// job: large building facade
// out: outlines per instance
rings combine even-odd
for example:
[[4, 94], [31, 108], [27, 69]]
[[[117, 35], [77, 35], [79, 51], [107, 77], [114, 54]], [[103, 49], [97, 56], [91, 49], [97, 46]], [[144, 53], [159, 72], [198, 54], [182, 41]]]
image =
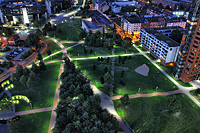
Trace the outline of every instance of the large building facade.
[[194, 80], [196, 80], [200, 78], [200, 69], [199, 71], [200, 65], [200, 46], [199, 48], [200, 40], [200, 14], [199, 16], [200, 12], [200, 0], [193, 0], [190, 10], [188, 18], [186, 25], [185, 32], [182, 39], [181, 43], [180, 48], [177, 59], [174, 69], [173, 74], [175, 78], [180, 78], [182, 81], [187, 82]]
[[37, 17], [39, 19], [43, 16], [47, 18], [49, 16], [53, 13], [51, 12], [55, 12], [55, 10], [58, 5], [62, 7], [62, 1], [60, 0], [56, 1], [52, 0], [47, 0], [44, 2], [35, 2], [27, 1], [29, 2], [24, 1], [20, 2], [21, 1], [16, 2], [10, 1], [5, 1], [1, 3], [0, 8], [0, 19], [2, 23], [10, 22], [12, 20], [15, 25], [18, 21], [19, 22], [24, 24], [31, 23], [29, 22]]
[[[176, 42], [170, 38], [165, 35], [171, 36], [166, 33], [170, 33], [168, 34], [172, 33], [170, 32], [176, 29], [178, 27], [173, 27], [169, 28], [165, 27], [166, 28], [157, 28], [143, 29], [140, 31], [139, 38], [139, 42], [146, 50], [150, 51], [151, 54], [158, 59], [160, 59], [163, 64], [166, 65], [173, 65], [176, 60], [177, 55], [180, 45]], [[180, 26], [179, 28], [181, 28]]]

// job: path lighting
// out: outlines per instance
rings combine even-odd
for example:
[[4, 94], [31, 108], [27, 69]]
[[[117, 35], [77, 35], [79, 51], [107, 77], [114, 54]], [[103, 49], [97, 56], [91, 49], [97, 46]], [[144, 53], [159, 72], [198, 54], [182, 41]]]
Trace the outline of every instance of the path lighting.
[[138, 94], [140, 92], [140, 88], [139, 87]]
[[120, 88], [119, 95], [120, 95], [121, 90]]
[[156, 91], [157, 93], [158, 86], [156, 87]]

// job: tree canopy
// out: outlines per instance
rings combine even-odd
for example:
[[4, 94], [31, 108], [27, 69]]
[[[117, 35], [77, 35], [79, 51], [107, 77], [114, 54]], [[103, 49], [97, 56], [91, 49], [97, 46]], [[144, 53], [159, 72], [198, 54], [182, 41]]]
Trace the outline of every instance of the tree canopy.
[[112, 132], [118, 132], [123, 130], [119, 128], [119, 123], [116, 118], [109, 114], [108, 110], [100, 108], [101, 99], [99, 95], [94, 95], [90, 85], [90, 81], [86, 77], [82, 75], [79, 69], [75, 67], [74, 63], [72, 62], [66, 57], [65, 59], [64, 70], [60, 77], [63, 84], [60, 86], [59, 90], [59, 94], [60, 100], [55, 111], [57, 115], [56, 118], [56, 122], [54, 127], [52, 131], [54, 133], [58, 133], [65, 132], [69, 133], [82, 132], [92, 132], [90, 133], [97, 132], [105, 133]]

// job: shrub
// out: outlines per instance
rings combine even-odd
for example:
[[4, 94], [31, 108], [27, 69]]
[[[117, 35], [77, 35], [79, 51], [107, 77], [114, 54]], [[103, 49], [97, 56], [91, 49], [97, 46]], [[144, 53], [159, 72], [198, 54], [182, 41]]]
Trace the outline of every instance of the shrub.
[[94, 64], [93, 66], [93, 70], [96, 70], [96, 66]]
[[121, 84], [123, 86], [125, 86], [125, 82], [121, 81], [118, 83]]
[[131, 56], [129, 56], [128, 58], [130, 61], [131, 57]]
[[124, 75], [124, 69], [121, 73], [121, 77], [125, 76]]
[[103, 77], [101, 77], [101, 84], [105, 84], [103, 83], [105, 82]]

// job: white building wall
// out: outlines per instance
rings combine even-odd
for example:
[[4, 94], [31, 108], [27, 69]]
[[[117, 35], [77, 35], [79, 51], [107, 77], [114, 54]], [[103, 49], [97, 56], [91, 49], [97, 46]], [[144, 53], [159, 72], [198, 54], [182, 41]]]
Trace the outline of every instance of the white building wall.
[[166, 63], [175, 62], [179, 48], [179, 46], [173, 47], [169, 47], [168, 44], [164, 42], [159, 40], [153, 35], [148, 33], [143, 29], [140, 31], [139, 38], [139, 43], [143, 46], [158, 58], [163, 60], [165, 64]]
[[175, 47], [170, 47], [168, 51], [166, 59], [166, 63], [173, 62], [175, 62], [177, 57], [177, 54], [179, 50], [179, 46]]

